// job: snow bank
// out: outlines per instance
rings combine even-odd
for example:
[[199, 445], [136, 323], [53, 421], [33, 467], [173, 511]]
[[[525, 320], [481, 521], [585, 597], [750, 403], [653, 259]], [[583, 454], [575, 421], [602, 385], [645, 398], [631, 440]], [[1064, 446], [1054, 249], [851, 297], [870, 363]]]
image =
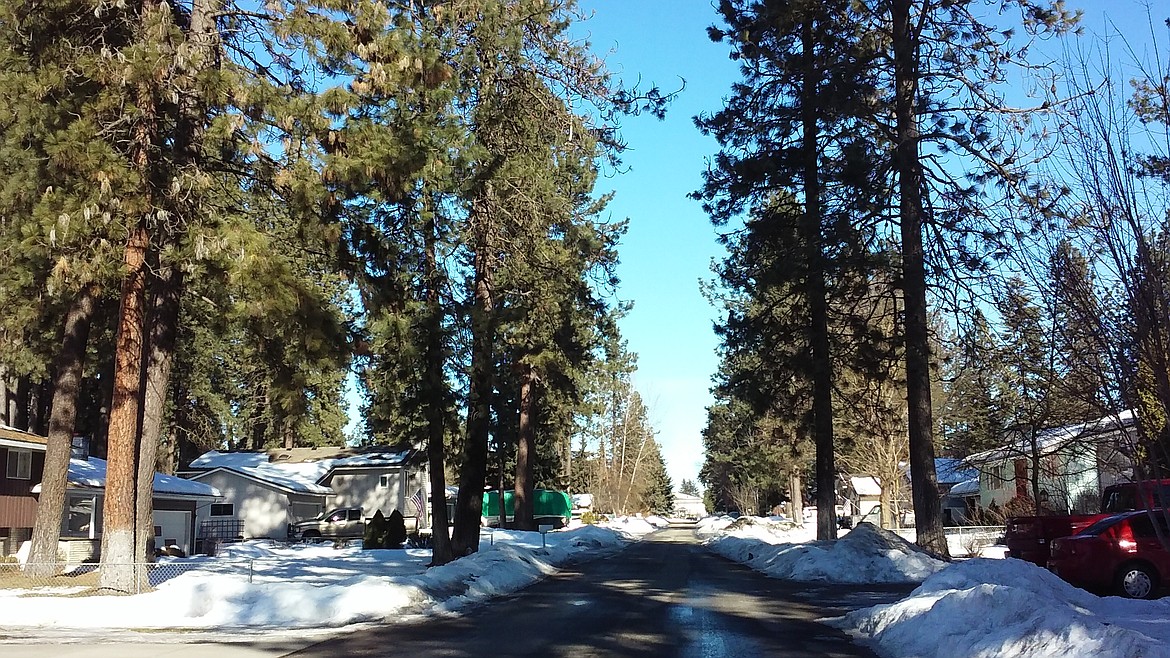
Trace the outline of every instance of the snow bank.
[[1069, 585], [1048, 571], [1021, 560], [973, 559], [951, 565], [925, 580], [909, 597], [896, 603], [859, 610], [829, 623], [859, 635], [883, 655], [932, 657], [975, 656], [982, 658], [1081, 656], [1126, 658], [1170, 656], [1170, 601], [1134, 601], [1113, 597], [1102, 598]]
[[810, 528], [744, 517], [726, 526], [724, 531], [703, 542], [713, 551], [773, 577], [801, 581], [823, 581], [841, 583], [918, 583], [945, 567], [946, 563], [932, 557], [897, 535], [867, 523], [861, 524], [840, 539], [829, 541], [811, 541]]
[[0, 590], [5, 627], [76, 628], [222, 628], [285, 629], [331, 627], [367, 621], [382, 621], [414, 614], [455, 610], [491, 597], [513, 592], [541, 579], [571, 560], [607, 554], [628, 544], [631, 533], [590, 526], [548, 533], [543, 539], [539, 533], [495, 530], [483, 532], [479, 553], [439, 567], [427, 568], [431, 551], [418, 549], [361, 551], [358, 541], [337, 550], [330, 544], [280, 544], [264, 540], [226, 546], [216, 558], [172, 559], [162, 563], [153, 578], [161, 580], [154, 591], [140, 595], [71, 597], [55, 596], [22, 596], [11, 590]]
[[[610, 520], [597, 524], [598, 527], [610, 529], [627, 535], [631, 537], [639, 537], [655, 531], [660, 528], [647, 519], [639, 517], [615, 517]], [[664, 528], [668, 523], [662, 520]]]

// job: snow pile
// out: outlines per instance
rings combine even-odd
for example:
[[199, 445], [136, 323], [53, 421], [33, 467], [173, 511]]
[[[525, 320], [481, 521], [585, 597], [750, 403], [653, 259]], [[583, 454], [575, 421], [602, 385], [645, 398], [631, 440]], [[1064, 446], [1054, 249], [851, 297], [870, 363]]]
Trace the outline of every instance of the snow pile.
[[606, 528], [620, 532], [633, 537], [639, 537], [655, 531], [660, 528], [653, 524], [646, 519], [634, 516], [636, 517], [616, 517], [598, 524], [599, 527]]
[[932, 557], [897, 535], [867, 523], [861, 524], [840, 539], [829, 541], [810, 541], [809, 528], [769, 523], [765, 520], [744, 517], [727, 526], [722, 533], [705, 541], [705, 545], [721, 555], [745, 564], [772, 577], [802, 581], [824, 581], [840, 583], [916, 583], [943, 569], [947, 563]]
[[584, 527], [541, 534], [515, 531], [484, 531], [478, 553], [440, 567], [427, 568], [431, 551], [421, 549], [361, 551], [359, 541], [338, 550], [330, 544], [282, 544], [261, 540], [228, 546], [215, 558], [172, 559], [160, 564], [151, 577], [157, 589], [137, 596], [45, 596], [43, 591], [0, 590], [5, 627], [78, 628], [254, 628], [265, 629], [334, 627], [358, 622], [387, 620], [414, 614], [456, 610], [494, 596], [514, 592], [551, 573], [570, 560], [607, 554], [629, 543], [625, 533], [598, 527]]
[[645, 517], [645, 521], [656, 528], [660, 529], [668, 527], [670, 525], [670, 521], [663, 517], [658, 515], [652, 515]]
[[718, 534], [736, 520], [731, 517], [724, 514], [720, 516], [711, 516], [705, 517], [699, 520], [695, 531], [697, 536], [701, 538], [710, 537]]
[[1170, 600], [1134, 601], [1113, 597], [1102, 598], [1075, 588], [1043, 569], [1021, 560], [973, 559], [957, 563], [928, 578], [909, 597], [896, 603], [856, 611], [829, 623], [867, 639], [881, 654], [895, 656], [978, 656], [982, 658], [1081, 656], [1124, 658], [1170, 656]]

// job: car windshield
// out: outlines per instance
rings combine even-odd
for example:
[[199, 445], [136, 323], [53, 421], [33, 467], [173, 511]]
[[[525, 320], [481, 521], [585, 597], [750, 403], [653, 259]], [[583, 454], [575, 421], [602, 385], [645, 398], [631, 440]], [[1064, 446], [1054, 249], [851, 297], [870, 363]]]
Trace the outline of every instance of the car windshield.
[[1125, 515], [1112, 515], [1094, 523], [1077, 533], [1079, 535], [1098, 536]]

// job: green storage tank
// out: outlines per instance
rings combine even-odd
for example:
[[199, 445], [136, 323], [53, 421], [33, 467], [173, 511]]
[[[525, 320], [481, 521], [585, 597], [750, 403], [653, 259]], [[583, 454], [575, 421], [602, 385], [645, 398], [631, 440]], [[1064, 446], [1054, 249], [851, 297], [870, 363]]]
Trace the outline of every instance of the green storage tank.
[[[534, 516], [537, 524], [546, 524], [561, 528], [568, 524], [571, 517], [572, 504], [568, 493], [552, 490], [536, 489], [534, 493]], [[499, 507], [499, 493], [494, 490], [484, 493], [482, 513], [486, 525], [498, 525]], [[504, 506], [509, 522], [514, 518], [514, 490], [504, 490]]]

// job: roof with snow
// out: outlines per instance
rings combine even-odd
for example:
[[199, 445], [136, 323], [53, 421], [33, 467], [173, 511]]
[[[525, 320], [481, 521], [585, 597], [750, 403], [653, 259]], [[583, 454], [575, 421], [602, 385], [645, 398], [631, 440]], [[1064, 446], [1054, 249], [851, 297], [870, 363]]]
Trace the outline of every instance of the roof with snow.
[[[106, 484], [107, 466], [106, 460], [90, 456], [89, 460], [71, 459], [68, 472], [68, 482], [71, 487], [93, 489], [104, 489]], [[156, 473], [153, 482], [153, 494], [204, 497], [220, 497], [220, 492], [208, 485], [178, 477]], [[33, 493], [40, 493], [41, 486], [39, 483], [32, 488]]]
[[977, 470], [968, 467], [961, 459], [951, 458], [935, 458], [936, 480], [939, 484], [949, 484], [962, 482], [979, 476]]
[[978, 476], [955, 484], [947, 493], [951, 496], [961, 497], [978, 495], [980, 493], [979, 480]]
[[226, 452], [210, 451], [192, 461], [190, 468], [203, 471], [190, 477], [199, 479], [215, 471], [229, 471], [291, 492], [314, 494], [330, 494], [334, 491], [323, 483], [335, 471], [342, 469], [381, 468], [402, 466], [420, 453], [408, 447], [367, 446], [363, 447], [329, 447], [278, 449], [261, 452]]
[[852, 476], [850, 479], [850, 485], [856, 494], [863, 496], [880, 496], [881, 492], [881, 486], [878, 480], [872, 476]]
[[23, 431], [7, 425], [0, 423], [0, 445], [6, 445], [15, 447], [36, 449], [39, 448], [43, 449], [47, 443], [47, 438], [39, 435]]
[[[1137, 420], [1135, 412], [1129, 410], [1088, 422], [1041, 430], [1035, 433], [1036, 449], [1043, 455], [1059, 453], [1063, 448], [1073, 442], [1096, 438], [1115, 432], [1125, 432], [1136, 426]], [[1032, 437], [1024, 436], [1018, 440], [1000, 447], [971, 455], [962, 461], [965, 466], [994, 463], [1032, 452]], [[1020, 437], [1021, 433], [1016, 432], [1011, 435]]]

